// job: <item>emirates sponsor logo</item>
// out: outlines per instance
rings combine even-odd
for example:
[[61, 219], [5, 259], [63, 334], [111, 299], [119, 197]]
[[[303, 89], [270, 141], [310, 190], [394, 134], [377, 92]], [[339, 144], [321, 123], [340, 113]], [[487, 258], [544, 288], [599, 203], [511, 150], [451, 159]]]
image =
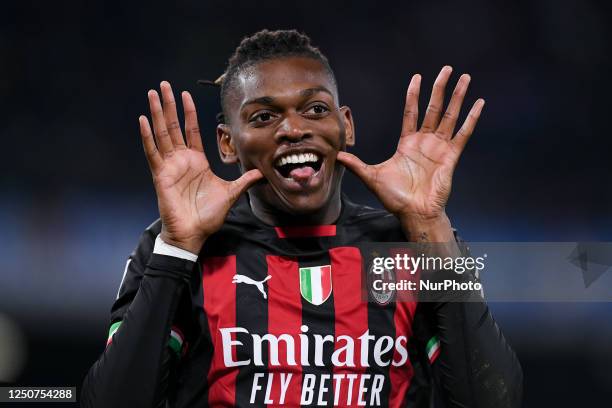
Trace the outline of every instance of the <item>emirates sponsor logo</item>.
[[[250, 399], [251, 405], [262, 400], [266, 404], [312, 406], [360, 406], [381, 406], [381, 393], [384, 388], [385, 376], [380, 374], [369, 374], [364, 372], [371, 362], [380, 367], [402, 366], [408, 363], [407, 337], [374, 336], [367, 330], [357, 338], [345, 335], [338, 336], [315, 334], [308, 334], [309, 327], [303, 324], [299, 334], [282, 334], [278, 335], [249, 333], [247, 329], [240, 327], [220, 328], [224, 366], [229, 367], [251, 366], [266, 368], [266, 372], [253, 372]], [[318, 374], [306, 373], [299, 375], [288, 371], [282, 372], [284, 366], [286, 370], [291, 366], [314, 367], [328, 367], [331, 365], [341, 372], [330, 374]], [[327, 343], [333, 343], [334, 351], [328, 361], [324, 360], [323, 346]], [[237, 353], [238, 349], [251, 346], [253, 350], [242, 350], [251, 358], [240, 360], [233, 357], [244, 353]], [[251, 345], [247, 345], [237, 339], [238, 333], [251, 336]], [[296, 383], [300, 394], [293, 395], [289, 392], [292, 382]], [[268, 361], [264, 363], [261, 351], [268, 349]], [[285, 350], [285, 355], [279, 356], [279, 349]], [[299, 346], [299, 356], [295, 350]], [[279, 347], [282, 341], [284, 347]], [[310, 353], [312, 347], [314, 352]]]
[[[224, 363], [226, 367], [235, 367], [248, 365], [261, 366], [280, 366], [279, 351], [279, 343], [284, 342], [286, 353], [283, 357], [283, 365], [296, 366], [309, 366], [326, 367], [331, 363], [334, 367], [369, 367], [370, 352], [372, 351], [375, 364], [380, 367], [404, 365], [408, 359], [407, 342], [407, 336], [399, 336], [395, 338], [388, 336], [375, 337], [367, 330], [357, 338], [345, 335], [338, 336], [315, 334], [307, 336], [308, 326], [302, 325], [300, 334], [296, 335], [284, 334], [279, 335], [267, 334], [262, 335], [249, 333], [247, 329], [239, 327], [220, 328]], [[245, 360], [234, 360], [233, 348], [246, 347], [242, 342], [235, 338], [238, 333], [250, 335], [252, 340], [252, 352], [247, 354], [253, 357]], [[335, 348], [330, 361], [323, 361], [323, 351], [325, 343], [333, 343]], [[268, 363], [263, 362], [262, 351], [265, 346], [269, 351]], [[309, 360], [310, 347], [314, 348], [314, 361]], [[359, 343], [360, 355], [355, 355], [355, 344]], [[296, 344], [300, 345], [300, 356], [296, 355]], [[396, 360], [392, 359], [395, 354], [400, 358]]]

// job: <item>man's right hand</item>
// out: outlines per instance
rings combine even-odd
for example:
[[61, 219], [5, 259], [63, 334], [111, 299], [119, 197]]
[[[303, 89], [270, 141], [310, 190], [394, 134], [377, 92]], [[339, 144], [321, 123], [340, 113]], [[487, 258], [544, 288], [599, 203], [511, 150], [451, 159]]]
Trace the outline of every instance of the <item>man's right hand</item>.
[[165, 242], [198, 255], [208, 236], [220, 229], [231, 207], [241, 194], [264, 175], [257, 169], [246, 171], [238, 180], [226, 181], [216, 176], [212, 171], [204, 152], [194, 103], [189, 92], [182, 92], [182, 100], [184, 109], [186, 138], [184, 140], [178, 120], [175, 100], [170, 84], [164, 80], [161, 85], [162, 102], [156, 90], [149, 90], [148, 96], [153, 125], [153, 132], [146, 116], [139, 116], [140, 131], [145, 152], [150, 167], [157, 196], [162, 226], [161, 238]]

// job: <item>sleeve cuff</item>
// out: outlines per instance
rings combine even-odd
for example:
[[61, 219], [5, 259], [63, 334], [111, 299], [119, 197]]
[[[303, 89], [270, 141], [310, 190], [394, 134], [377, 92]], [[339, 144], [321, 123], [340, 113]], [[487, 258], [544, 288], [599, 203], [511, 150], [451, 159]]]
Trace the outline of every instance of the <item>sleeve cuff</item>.
[[145, 271], [145, 276], [164, 277], [181, 280], [189, 284], [196, 263], [182, 258], [152, 253]]
[[160, 235], [158, 235], [155, 241], [153, 252], [155, 254], [164, 255], [184, 259], [192, 262], [196, 262], [199, 256], [181, 248], [170, 245], [166, 243], [162, 240]]

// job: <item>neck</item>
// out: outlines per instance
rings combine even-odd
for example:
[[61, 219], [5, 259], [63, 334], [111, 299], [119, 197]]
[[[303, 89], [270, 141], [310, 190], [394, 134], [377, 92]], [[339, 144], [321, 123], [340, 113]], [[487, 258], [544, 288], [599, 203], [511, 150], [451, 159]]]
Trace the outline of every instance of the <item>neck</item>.
[[253, 213], [257, 218], [266, 224], [274, 226], [309, 225], [325, 225], [332, 224], [339, 218], [341, 210], [341, 196], [339, 191], [337, 190], [326, 204], [320, 209], [310, 213], [293, 213], [276, 208], [262, 200], [257, 194], [249, 194], [250, 205]]

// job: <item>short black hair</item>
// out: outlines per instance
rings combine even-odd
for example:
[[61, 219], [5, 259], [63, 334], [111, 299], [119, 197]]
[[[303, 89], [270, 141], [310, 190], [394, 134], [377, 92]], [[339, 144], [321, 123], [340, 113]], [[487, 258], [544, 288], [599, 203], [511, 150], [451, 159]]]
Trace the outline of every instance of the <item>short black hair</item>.
[[335, 86], [336, 84], [335, 76], [327, 59], [320, 50], [312, 45], [308, 36], [295, 30], [278, 30], [272, 31], [265, 29], [244, 38], [228, 61], [228, 66], [220, 82], [221, 88], [221, 103], [225, 120], [227, 116], [227, 97], [231, 89], [235, 86], [238, 75], [245, 69], [266, 60], [288, 57], [305, 57], [320, 61], [329, 74]]

